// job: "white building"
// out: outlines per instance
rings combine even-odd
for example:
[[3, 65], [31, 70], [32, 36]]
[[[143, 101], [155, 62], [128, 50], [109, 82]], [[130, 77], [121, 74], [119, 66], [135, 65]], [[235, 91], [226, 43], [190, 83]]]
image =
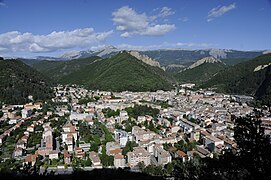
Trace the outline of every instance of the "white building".
[[160, 165], [164, 165], [171, 162], [172, 160], [172, 158], [169, 152], [163, 149], [164, 148], [160, 145], [155, 145], [154, 148], [154, 156], [157, 157], [158, 161], [159, 166]]
[[128, 160], [128, 164], [130, 167], [134, 167], [140, 162], [144, 162], [145, 166], [151, 165], [150, 164], [150, 156], [151, 156], [149, 152], [143, 148], [141, 147], [135, 147], [133, 151], [134, 152], [128, 152], [127, 154]]
[[120, 154], [116, 154], [114, 157], [114, 166], [117, 168], [124, 168], [125, 166], [125, 161], [124, 156]]
[[128, 141], [132, 141], [132, 136], [130, 135], [125, 131], [120, 130], [117, 130], [114, 132], [115, 136], [115, 140], [119, 143], [121, 147], [125, 147], [125, 145], [126, 145]]

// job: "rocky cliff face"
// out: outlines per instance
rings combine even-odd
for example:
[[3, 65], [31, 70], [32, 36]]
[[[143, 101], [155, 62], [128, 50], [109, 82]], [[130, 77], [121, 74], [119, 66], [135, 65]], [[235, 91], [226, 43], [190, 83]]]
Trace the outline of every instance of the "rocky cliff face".
[[192, 69], [196, 67], [202, 65], [200, 64], [209, 63], [224, 63], [222, 61], [213, 57], [205, 57], [207, 58], [203, 58], [197, 61], [188, 67], [187, 69]]
[[271, 65], [271, 63], [263, 65], [261, 65], [257, 66], [254, 70], [254, 72], [262, 70], [266, 68]]
[[138, 53], [140, 52], [134, 51], [129, 51], [129, 54], [140, 60], [145, 63], [149, 65], [161, 68], [160, 64], [158, 64], [160, 63], [154, 60], [148, 56], [143, 54]]

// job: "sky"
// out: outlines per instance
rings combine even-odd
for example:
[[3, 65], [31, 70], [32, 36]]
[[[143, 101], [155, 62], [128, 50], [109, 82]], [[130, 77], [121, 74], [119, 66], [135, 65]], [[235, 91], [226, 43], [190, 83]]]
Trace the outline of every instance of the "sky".
[[42, 55], [49, 56], [57, 56], [69, 51], [76, 50], [93, 50], [101, 48], [108, 45], [112, 45], [120, 49], [129, 49], [142, 50], [172, 48], [193, 49], [207, 49], [214, 48], [244, 50], [267, 50], [271, 49], [271, 0], [97, 0], [0, 0], [0, 56], [6, 56], [33, 57]]

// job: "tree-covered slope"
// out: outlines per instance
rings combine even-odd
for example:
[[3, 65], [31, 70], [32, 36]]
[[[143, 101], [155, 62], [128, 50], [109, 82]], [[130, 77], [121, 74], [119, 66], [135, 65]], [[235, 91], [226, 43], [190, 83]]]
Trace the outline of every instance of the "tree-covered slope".
[[20, 104], [28, 102], [28, 96], [31, 95], [33, 96], [34, 100], [43, 100], [52, 97], [53, 93], [50, 87], [52, 85], [45, 77], [35, 70], [27, 65], [18, 60], [6, 60], [0, 59], [0, 102], [11, 104]]
[[267, 55], [262, 55], [251, 60], [229, 67], [222, 71], [218, 73], [212, 78], [205, 83], [202, 87], [210, 87], [215, 88], [219, 91], [237, 94], [241, 94], [256, 95], [256, 97], [263, 97], [268, 92], [268, 88], [270, 88], [270, 65], [264, 68], [255, 71], [255, 68], [271, 63], [271, 54], [265, 54]]
[[50, 61], [46, 60], [42, 61], [37, 61], [37, 63], [33, 63], [32, 66], [34, 68], [45, 75], [46, 75], [50, 78], [56, 81], [58, 81], [65, 76], [71, 74], [71, 73], [76, 71], [83, 67], [92, 63], [96, 60], [100, 59], [100, 57], [99, 57], [93, 56], [95, 57], [91, 57], [83, 59], [77, 59], [66, 61]]
[[108, 90], [113, 91], [123, 91], [127, 90], [132, 91], [152, 91], [160, 89], [169, 90], [172, 86], [171, 82], [175, 81], [169, 76], [160, 68], [151, 66], [146, 64], [132, 56], [128, 53], [124, 51], [108, 59], [97, 61], [82, 68], [62, 78], [59, 82], [66, 84], [80, 84], [92, 89]]
[[179, 83], [192, 83], [201, 84], [206, 81], [213, 77], [214, 75], [226, 67], [223, 63], [205, 63], [191, 69], [187, 69], [176, 74], [175, 77]]

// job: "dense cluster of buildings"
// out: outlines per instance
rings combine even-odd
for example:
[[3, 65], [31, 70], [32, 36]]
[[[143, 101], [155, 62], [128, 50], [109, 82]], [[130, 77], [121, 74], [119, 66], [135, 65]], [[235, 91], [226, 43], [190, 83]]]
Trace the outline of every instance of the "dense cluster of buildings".
[[[1, 110], [3, 114], [0, 121], [6, 121], [13, 126], [0, 135], [0, 145], [4, 142], [6, 137], [10, 135], [15, 129], [20, 128], [22, 123], [38, 115], [42, 115], [42, 118], [31, 123], [16, 144], [14, 151], [13, 156], [28, 164], [34, 165], [38, 155], [49, 158], [51, 160], [63, 157], [63, 164], [71, 165], [74, 158], [81, 159], [90, 159], [92, 168], [100, 168], [104, 166], [101, 159], [102, 149], [102, 145], [98, 147], [98, 151], [91, 150], [92, 143], [84, 142], [80, 136], [80, 129], [78, 124], [82, 122], [86, 123], [88, 127], [93, 127], [96, 121], [103, 124], [108, 129], [115, 141], [106, 142], [105, 147], [106, 155], [114, 158], [113, 167], [120, 168], [127, 167], [136, 168], [140, 162], [147, 166], [151, 164], [164, 166], [169, 163], [174, 159], [179, 158], [183, 161], [188, 161], [197, 156], [202, 158], [207, 157], [213, 157], [214, 154], [222, 154], [225, 149], [229, 149], [236, 148], [236, 143], [234, 139], [234, 123], [233, 116], [245, 116], [253, 112], [253, 108], [249, 107], [246, 102], [242, 101], [245, 97], [239, 97], [222, 94], [218, 94], [210, 91], [192, 91], [184, 89], [176, 91], [138, 92], [126, 92], [114, 93], [102, 91], [90, 91], [82, 88], [57, 86], [55, 89], [55, 97], [52, 101], [59, 104], [53, 109], [49, 110], [42, 114], [36, 111], [43, 107], [43, 103], [32, 103], [23, 105], [11, 106], [3, 106]], [[156, 117], [148, 115], [142, 115], [135, 118], [131, 117], [125, 109], [137, 105], [145, 105], [160, 110]], [[27, 141], [33, 132], [34, 134], [36, 125], [42, 126], [42, 136], [39, 144], [34, 153], [30, 154], [25, 153], [27, 149]], [[56, 129], [52, 126], [51, 121], [58, 121], [61, 116], [65, 116], [65, 121], [58, 130], [62, 134], [56, 137], [55, 133]], [[262, 117], [263, 124], [266, 129], [266, 133], [270, 133], [271, 125], [271, 119], [268, 113], [265, 112], [266, 117]], [[123, 151], [129, 141], [133, 141], [137, 144], [126, 155]], [[109, 117], [104, 113], [103, 109], [119, 110], [119, 114]], [[130, 131], [127, 130], [125, 124], [131, 121], [135, 124]], [[193, 144], [192, 148], [184, 148], [175, 145], [181, 142], [185, 145]], [[149, 129], [145, 124], [154, 124], [155, 132]], [[84, 103], [79, 102], [83, 99], [94, 99], [95, 96], [97, 99]], [[17, 112], [16, 108], [20, 108], [20, 116]]]

